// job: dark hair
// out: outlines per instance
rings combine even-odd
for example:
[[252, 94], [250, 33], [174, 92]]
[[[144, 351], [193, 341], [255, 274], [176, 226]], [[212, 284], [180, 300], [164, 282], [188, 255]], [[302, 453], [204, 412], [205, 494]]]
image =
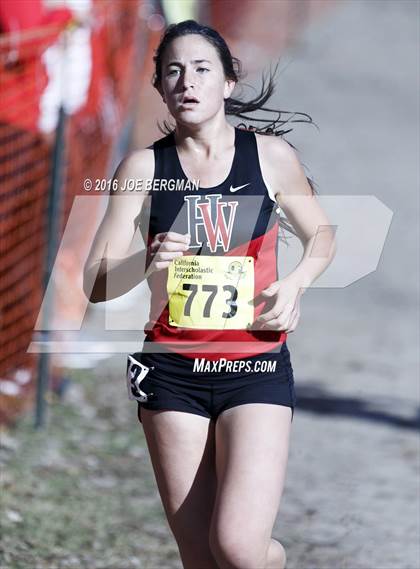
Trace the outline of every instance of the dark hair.
[[[262, 74], [262, 85], [260, 94], [251, 100], [245, 101], [232, 97], [225, 100], [225, 114], [235, 116], [246, 121], [265, 123], [265, 126], [257, 127], [243, 123], [238, 123], [237, 127], [253, 131], [259, 134], [281, 136], [282, 138], [294, 128], [283, 129], [291, 123], [306, 123], [316, 125], [308, 114], [300, 112], [293, 112], [271, 109], [263, 106], [271, 97], [275, 89], [274, 79], [279, 63], [277, 63], [273, 72], [270, 68], [268, 80]], [[200, 24], [194, 20], [190, 19], [178, 23], [169, 25], [162, 36], [153, 58], [155, 69], [152, 80], [152, 85], [159, 90], [162, 79], [162, 60], [165, 49], [176, 38], [191, 34], [196, 34], [203, 37], [214, 46], [217, 51], [224, 70], [225, 77], [238, 83], [244, 78], [241, 61], [232, 55], [227, 44], [221, 35], [213, 28]], [[246, 116], [252, 111], [261, 111], [278, 114], [274, 120]], [[174, 128], [163, 120], [164, 129], [158, 124], [160, 130], [165, 134], [173, 132]], [[307, 178], [312, 194], [316, 193], [314, 180]], [[296, 235], [292, 227], [286, 223], [284, 227]], [[291, 115], [284, 120], [280, 119], [282, 115]], [[297, 150], [288, 140], [284, 139], [291, 147]], [[298, 116], [302, 118], [294, 118]]]

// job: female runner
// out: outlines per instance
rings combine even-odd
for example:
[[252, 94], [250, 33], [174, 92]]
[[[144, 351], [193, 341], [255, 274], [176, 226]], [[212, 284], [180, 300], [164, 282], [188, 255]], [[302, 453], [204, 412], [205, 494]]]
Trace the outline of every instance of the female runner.
[[[114, 188], [85, 266], [84, 291], [93, 303], [120, 296], [146, 278], [151, 290], [151, 307], [143, 350], [129, 355], [127, 365], [129, 397], [138, 400], [138, 417], [142, 424], [163, 506], [185, 569], [282, 569], [287, 561], [284, 547], [271, 536], [284, 485], [295, 398], [293, 372], [286, 342], [287, 334], [294, 331], [300, 318], [300, 296], [331, 262], [335, 249], [333, 234], [293, 148], [273, 129], [259, 133], [233, 126], [225, 118], [230, 114], [244, 119], [243, 112], [260, 109], [273, 92], [272, 76], [258, 98], [245, 103], [231, 96], [240, 76], [240, 64], [217, 31], [191, 20], [168, 26], [156, 51], [154, 84], [175, 122], [175, 128], [148, 148], [135, 151], [121, 162], [114, 177], [118, 187]], [[278, 281], [276, 257], [279, 224], [278, 205], [287, 214], [290, 229], [304, 245], [303, 259], [289, 275]], [[147, 249], [127, 254], [137, 226], [143, 232]], [[143, 191], [127, 193], [124, 189], [131, 179], [143, 183]]]

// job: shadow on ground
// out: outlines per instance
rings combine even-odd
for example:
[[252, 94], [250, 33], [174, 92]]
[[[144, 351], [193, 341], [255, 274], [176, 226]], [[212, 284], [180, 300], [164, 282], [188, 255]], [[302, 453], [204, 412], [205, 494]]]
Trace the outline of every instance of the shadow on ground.
[[398, 402], [390, 399], [386, 401], [381, 397], [378, 403], [361, 398], [337, 395], [330, 392], [319, 386], [313, 385], [313, 379], [308, 386], [299, 381], [299, 386], [296, 387], [297, 399], [297, 409], [305, 412], [309, 412], [317, 415], [334, 416], [343, 416], [355, 419], [367, 420], [371, 422], [387, 424], [399, 428], [414, 430], [420, 430], [420, 407], [416, 408], [412, 417], [408, 417], [400, 415], [387, 411], [384, 407], [398, 404]]

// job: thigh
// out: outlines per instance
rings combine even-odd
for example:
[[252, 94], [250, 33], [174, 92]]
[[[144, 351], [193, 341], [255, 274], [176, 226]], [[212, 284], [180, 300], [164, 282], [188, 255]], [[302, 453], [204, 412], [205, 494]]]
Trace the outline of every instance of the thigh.
[[152, 410], [141, 408], [142, 423], [162, 503], [170, 526], [178, 543], [186, 543], [190, 540], [197, 540], [198, 535], [208, 535], [216, 491], [214, 423], [207, 418], [194, 414], [171, 410]]
[[260, 403], [250, 403], [229, 408], [219, 415], [216, 424], [216, 465], [218, 486], [211, 528], [212, 541], [222, 546], [241, 543], [244, 547], [268, 544], [277, 514], [284, 485], [287, 466], [291, 425], [291, 408], [283, 405]]

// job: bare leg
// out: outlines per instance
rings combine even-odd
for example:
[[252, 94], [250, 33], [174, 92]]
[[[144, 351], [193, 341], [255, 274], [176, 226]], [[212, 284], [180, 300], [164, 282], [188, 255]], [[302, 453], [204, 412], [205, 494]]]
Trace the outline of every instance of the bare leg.
[[177, 543], [184, 569], [219, 569], [210, 549], [208, 540], [211, 517], [216, 493], [216, 481], [214, 446], [214, 424], [209, 419], [194, 414], [171, 410], [153, 411], [142, 408], [141, 413], [142, 423], [148, 446], [157, 484], [169, 525]]
[[210, 546], [217, 563], [221, 569], [283, 569], [285, 560], [281, 545], [270, 537], [274, 524], [283, 490], [287, 465], [291, 424], [291, 408], [281, 405], [258, 403], [250, 403], [236, 406], [223, 412], [216, 421], [216, 464], [218, 485], [210, 532]]

